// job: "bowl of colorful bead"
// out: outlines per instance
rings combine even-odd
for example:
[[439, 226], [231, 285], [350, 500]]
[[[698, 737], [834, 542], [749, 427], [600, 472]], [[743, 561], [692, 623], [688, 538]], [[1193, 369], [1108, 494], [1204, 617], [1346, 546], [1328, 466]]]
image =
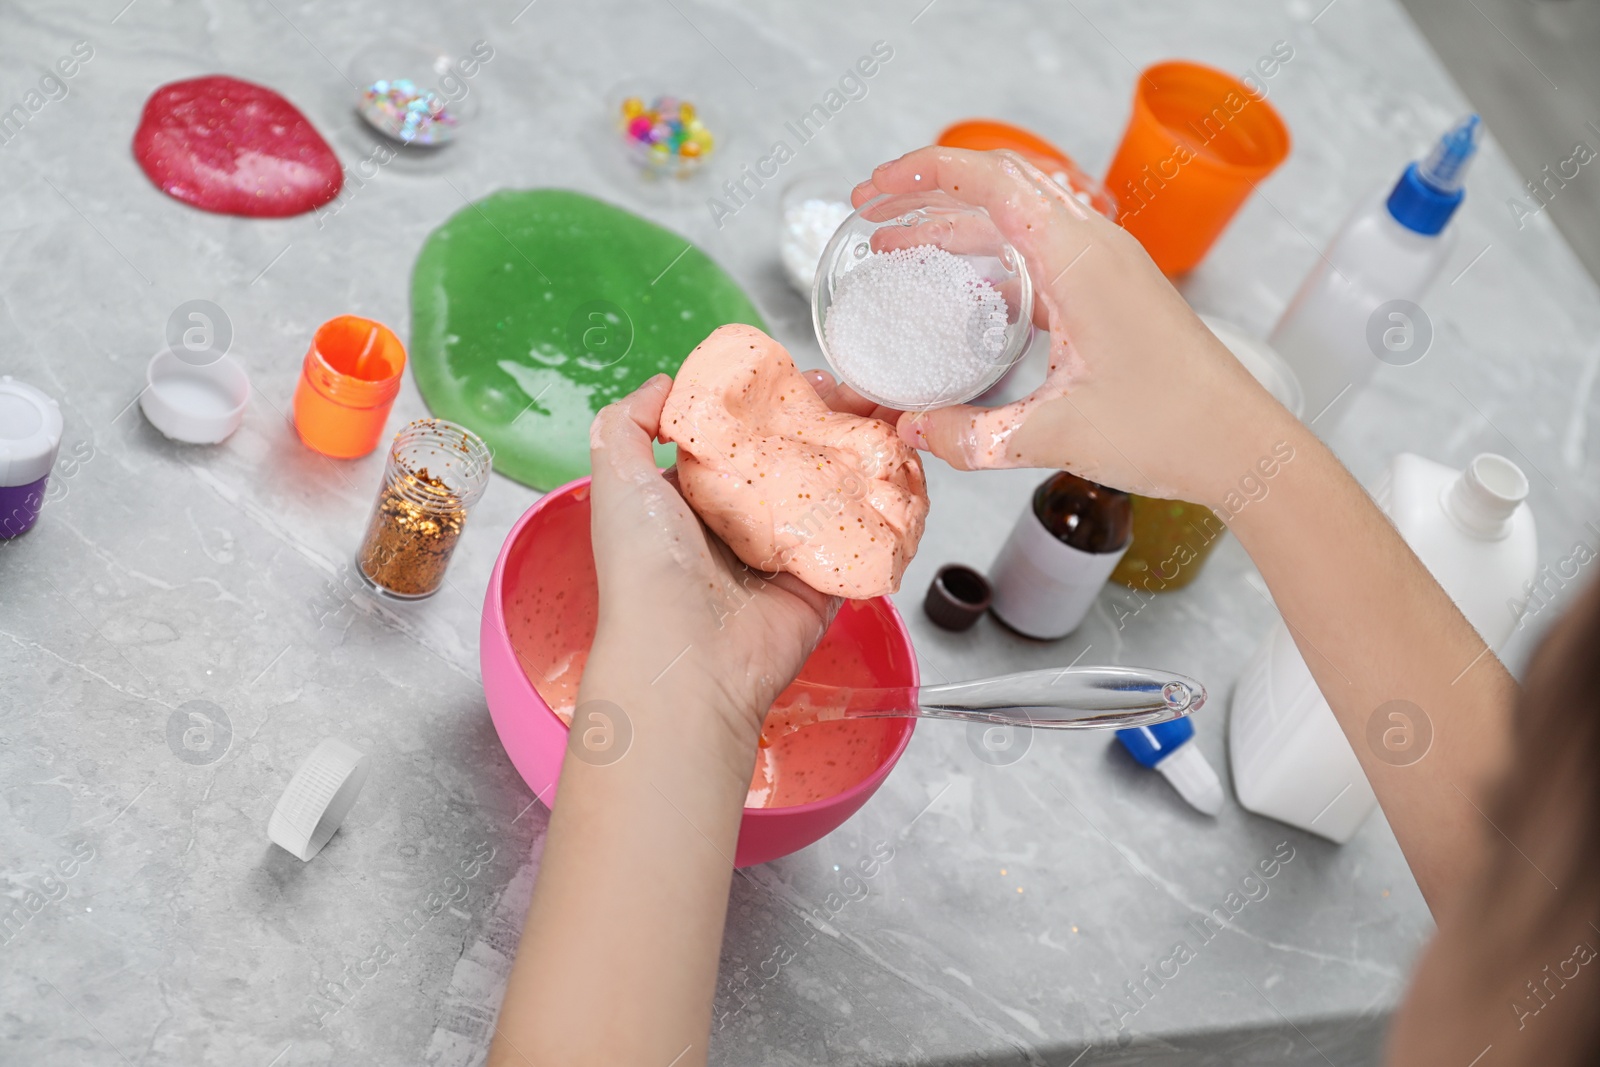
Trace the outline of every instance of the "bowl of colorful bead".
[[1033, 291], [1025, 263], [982, 208], [962, 203], [940, 190], [878, 197], [861, 206], [841, 224], [822, 253], [812, 292], [813, 324], [825, 358], [839, 378], [876, 403], [899, 410], [924, 410], [969, 401], [990, 389], [1023, 356], [1032, 338]]
[[699, 106], [692, 100], [680, 96], [645, 92], [630, 87], [614, 92], [614, 121], [627, 158], [644, 177], [683, 179], [693, 176], [714, 152], [717, 142]]
[[[584, 478], [547, 493], [524, 514], [507, 536], [489, 581], [480, 628], [480, 665], [487, 702], [501, 743], [524, 780], [546, 806], [553, 806], [564, 759], [609, 765], [627, 754], [631, 727], [612, 705], [601, 711], [577, 703], [577, 692], [597, 626], [598, 596], [590, 533], [589, 479]], [[774, 737], [760, 749], [745, 805], [734, 860], [739, 867], [767, 862], [810, 845], [841, 825], [875, 793], [909, 744], [915, 719], [865, 719], [825, 721]], [[916, 657], [908, 631], [888, 597], [846, 601], [802, 669], [799, 679], [820, 684], [863, 688], [919, 685]]]

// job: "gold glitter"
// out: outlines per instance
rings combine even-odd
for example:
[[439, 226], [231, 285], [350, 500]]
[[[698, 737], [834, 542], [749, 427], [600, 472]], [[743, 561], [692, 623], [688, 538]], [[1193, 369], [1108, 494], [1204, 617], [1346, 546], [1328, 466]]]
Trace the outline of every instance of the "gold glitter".
[[441, 584], [452, 553], [464, 526], [467, 510], [453, 490], [424, 467], [414, 473], [404, 472], [383, 487], [358, 559], [366, 577], [382, 588], [404, 596], [421, 596], [435, 591]]

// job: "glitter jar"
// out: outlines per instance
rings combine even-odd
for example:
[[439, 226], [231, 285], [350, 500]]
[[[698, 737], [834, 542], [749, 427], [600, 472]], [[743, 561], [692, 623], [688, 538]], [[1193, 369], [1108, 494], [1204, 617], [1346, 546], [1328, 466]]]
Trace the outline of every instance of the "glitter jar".
[[303, 363], [293, 402], [294, 424], [305, 445], [332, 458], [352, 458], [368, 454], [377, 446], [400, 385], [406, 359], [404, 346], [390, 329], [372, 320], [346, 314], [326, 322], [317, 331]]
[[434, 594], [442, 583], [450, 559], [464, 527], [468, 511], [483, 494], [492, 467], [488, 446], [469, 430], [444, 420], [424, 419], [410, 423], [395, 435], [386, 463], [383, 483], [356, 561], [362, 578], [377, 592], [400, 599], [420, 599]]

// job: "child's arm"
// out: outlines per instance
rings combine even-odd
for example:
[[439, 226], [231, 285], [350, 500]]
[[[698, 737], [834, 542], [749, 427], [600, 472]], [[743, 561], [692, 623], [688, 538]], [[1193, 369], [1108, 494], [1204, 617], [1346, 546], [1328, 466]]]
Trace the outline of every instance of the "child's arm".
[[[762, 714], [801, 666], [838, 604], [786, 574], [766, 582], [748, 571], [702, 527], [674, 486], [656, 470], [651, 449], [670, 381], [660, 376], [598, 415], [592, 435], [592, 528], [599, 585], [599, 626], [583, 680], [534, 897], [488, 1059], [492, 1067], [637, 1064], [688, 1067], [704, 1063], [736, 840], [754, 763]], [[583, 744], [589, 729], [631, 737], [619, 759], [614, 748], [598, 754]]]
[[[937, 188], [986, 210], [1026, 260], [1040, 292], [1034, 319], [1048, 321], [1052, 341], [1049, 377], [1034, 395], [997, 409], [953, 407], [899, 417], [902, 437], [961, 468], [1056, 466], [1128, 491], [1220, 506], [1265, 459], [1280, 463], [1266, 499], [1222, 511], [1258, 566], [1314, 677], [1359, 757], [1422, 891], [1435, 913], [1483, 859], [1486, 826], [1475, 807], [1507, 755], [1514, 682], [1377, 507], [1327, 449], [1260, 387], [1207, 329], [1129, 234], [1085, 208], [1015, 155], [928, 147], [881, 167], [853, 194], [858, 204], [875, 195]], [[1414, 766], [1395, 767], [1378, 758], [1365, 733], [1378, 706], [1397, 698], [1416, 704], [1430, 717], [1435, 731], [1432, 751]]]

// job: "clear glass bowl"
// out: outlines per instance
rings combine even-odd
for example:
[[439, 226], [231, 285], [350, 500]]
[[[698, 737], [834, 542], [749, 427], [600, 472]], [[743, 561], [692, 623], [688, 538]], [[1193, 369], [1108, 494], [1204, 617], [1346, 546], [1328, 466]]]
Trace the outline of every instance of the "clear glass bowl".
[[409, 147], [435, 148], [455, 140], [463, 127], [469, 125], [480, 112], [481, 94], [477, 78], [483, 62], [475, 55], [454, 56], [408, 42], [384, 38], [368, 46], [350, 61], [349, 77], [358, 88], [356, 111], [368, 125], [391, 139]]
[[715, 108], [708, 112], [704, 104], [706, 94], [699, 92], [676, 93], [663, 91], [643, 79], [633, 79], [615, 85], [606, 93], [605, 104], [611, 129], [609, 135], [637, 174], [648, 181], [690, 179], [699, 173], [722, 146], [721, 120]]
[[[1012, 247], [982, 208], [962, 203], [940, 190], [881, 196], [858, 208], [837, 230], [823, 252], [812, 294], [813, 324], [825, 358], [837, 376], [867, 399], [901, 411], [926, 409], [966, 402], [989, 390], [1021, 359], [1032, 339], [1033, 288], [1022, 256]], [[881, 253], [931, 246], [958, 257], [1005, 300], [1004, 322], [969, 319], [959, 328], [960, 338], [938, 338], [966, 355], [957, 368], [935, 368], [915, 382], [923, 368], [890, 366], [896, 357], [889, 353], [857, 352], [842, 360], [828, 342], [828, 321], [844, 281]], [[910, 331], [927, 326], [908, 317], [905, 322], [884, 324]]]
[[780, 203], [779, 256], [785, 276], [802, 298], [808, 298], [813, 290], [823, 249], [838, 227], [853, 211], [850, 196], [854, 183], [840, 172], [821, 171], [801, 175], [785, 187]]

